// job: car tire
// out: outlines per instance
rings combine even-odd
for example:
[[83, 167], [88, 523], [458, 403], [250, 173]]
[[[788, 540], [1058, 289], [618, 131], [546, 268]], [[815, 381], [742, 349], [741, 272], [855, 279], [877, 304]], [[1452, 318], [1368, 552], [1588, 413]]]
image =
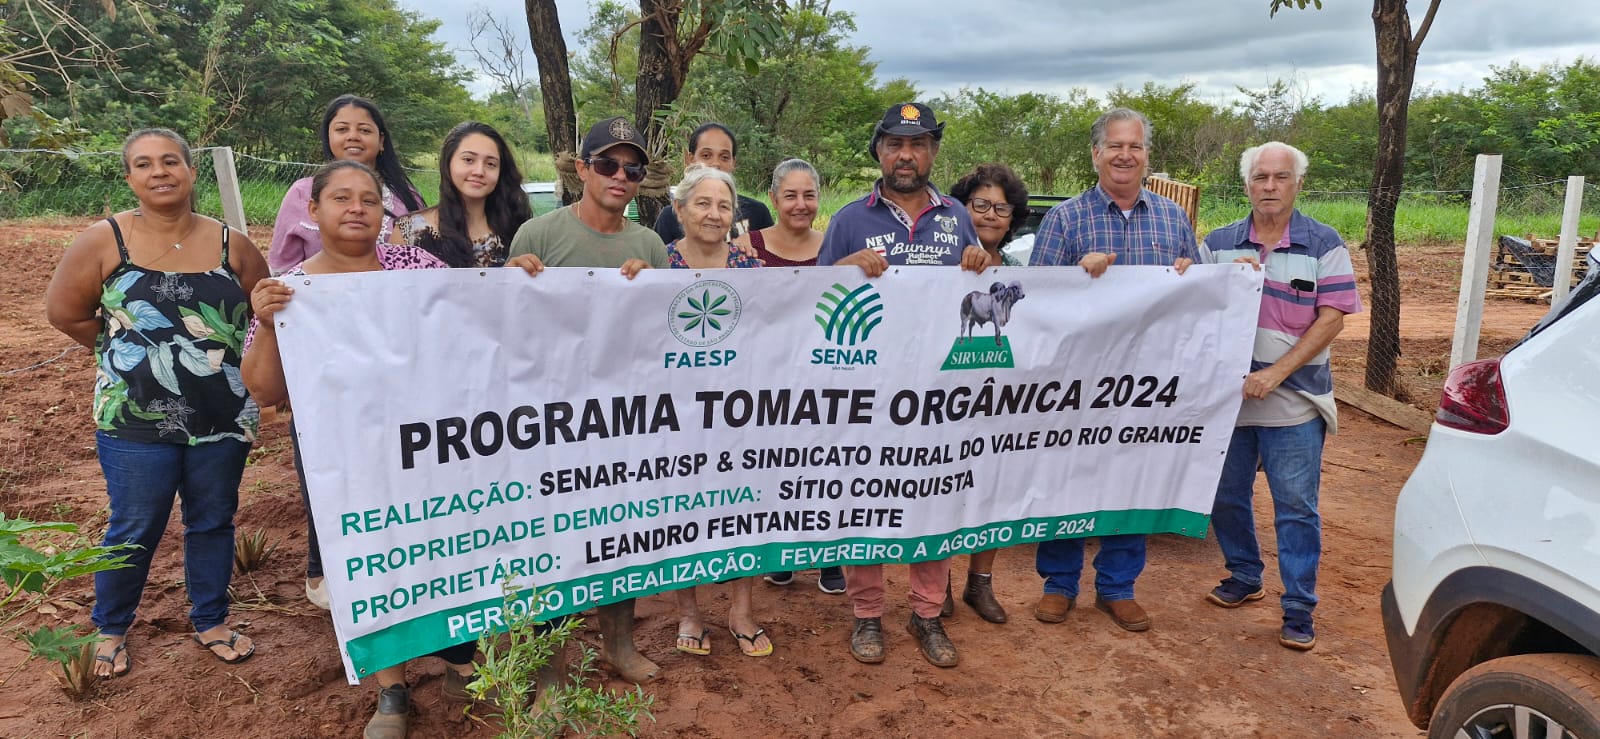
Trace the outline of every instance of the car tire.
[[1429, 726], [1429, 739], [1500, 737], [1508, 739], [1554, 736], [1547, 731], [1559, 725], [1562, 737], [1600, 737], [1600, 659], [1582, 655], [1560, 654], [1532, 654], [1498, 658], [1473, 667], [1453, 681], [1437, 705]]

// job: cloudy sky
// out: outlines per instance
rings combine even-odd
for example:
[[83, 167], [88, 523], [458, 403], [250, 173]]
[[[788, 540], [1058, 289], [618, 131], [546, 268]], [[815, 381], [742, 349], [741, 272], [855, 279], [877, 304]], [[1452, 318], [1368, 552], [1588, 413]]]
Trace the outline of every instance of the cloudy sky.
[[[1307, 95], [1332, 103], [1375, 85], [1375, 53], [1369, 3], [1362, 0], [1324, 0], [1324, 10], [1286, 10], [1269, 19], [1266, 0], [1139, 0], [1117, 3], [1076, 0], [834, 0], [832, 8], [854, 12], [858, 29], [850, 42], [870, 48], [881, 79], [905, 76], [927, 93], [947, 93], [966, 86], [1005, 92], [1044, 91], [1062, 93], [1081, 86], [1097, 96], [1119, 84], [1135, 89], [1150, 80], [1162, 83], [1194, 82], [1208, 100], [1235, 100], [1235, 85], [1259, 89], [1280, 78], [1293, 79]], [[1449, 0], [1443, 3], [1421, 51], [1417, 85], [1449, 89], [1476, 86], [1492, 67], [1518, 60], [1526, 65], [1571, 61], [1581, 55], [1600, 62], [1600, 3], [1595, 0]], [[521, 0], [400, 0], [403, 6], [444, 22], [437, 35], [471, 69], [465, 13], [476, 4], [507, 20], [526, 33]], [[591, 8], [586, 0], [563, 0], [557, 5], [570, 47], [575, 33], [589, 23]], [[1427, 2], [1413, 1], [1413, 25], [1419, 24]]]

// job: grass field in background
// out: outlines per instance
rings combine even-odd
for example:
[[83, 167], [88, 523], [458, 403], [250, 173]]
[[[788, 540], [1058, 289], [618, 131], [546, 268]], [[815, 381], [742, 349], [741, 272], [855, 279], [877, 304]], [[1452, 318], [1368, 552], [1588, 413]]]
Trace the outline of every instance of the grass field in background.
[[[121, 179], [107, 179], [19, 192], [0, 205], [0, 218], [70, 215], [93, 216], [134, 207], [134, 199]], [[1465, 241], [1469, 208], [1466, 202], [1443, 201], [1427, 195], [1401, 197], [1396, 219], [1397, 240], [1402, 243], [1452, 243]], [[1505, 194], [1497, 210], [1495, 233], [1553, 238], [1559, 235], [1562, 204], [1557, 191], [1532, 198], [1519, 191]], [[1303, 193], [1297, 205], [1304, 213], [1335, 228], [1350, 243], [1364, 238], [1367, 213], [1364, 195]], [[254, 225], [270, 225], [293, 178], [292, 172], [269, 179], [245, 178], [240, 185], [247, 222]], [[1198, 230], [1200, 235], [1245, 216], [1250, 208], [1242, 193], [1202, 193]], [[827, 189], [822, 193], [816, 227], [824, 231], [832, 214], [866, 192], [862, 190]], [[1580, 220], [1580, 236], [1592, 237], [1600, 230], [1600, 194], [1590, 193]], [[436, 168], [411, 170], [413, 182], [429, 203], [437, 201], [438, 173]], [[220, 217], [221, 207], [214, 179], [208, 182], [202, 172], [198, 211]], [[525, 181], [553, 181], [554, 168], [547, 158], [533, 157]], [[769, 205], [766, 193], [746, 191], [746, 195]]]

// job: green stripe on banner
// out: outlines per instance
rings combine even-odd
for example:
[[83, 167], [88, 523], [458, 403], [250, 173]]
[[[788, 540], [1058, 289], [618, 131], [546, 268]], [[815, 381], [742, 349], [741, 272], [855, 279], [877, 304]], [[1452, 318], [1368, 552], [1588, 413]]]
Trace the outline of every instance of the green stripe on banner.
[[[990, 549], [1057, 539], [1136, 533], [1171, 533], [1203, 539], [1210, 521], [1207, 515], [1180, 509], [1105, 511], [1069, 516], [1036, 518], [965, 528], [946, 534], [904, 539], [850, 538], [823, 543], [773, 543], [717, 551], [669, 559], [572, 580], [538, 584], [541, 591], [547, 588], [545, 617], [552, 618], [627, 599], [774, 571], [812, 569], [824, 566], [928, 561]], [[483, 631], [504, 631], [504, 598], [497, 596], [458, 607], [425, 614], [349, 641], [347, 646], [358, 675], [364, 675], [477, 637]], [[533, 594], [524, 589], [513, 602], [513, 609], [526, 609]]]

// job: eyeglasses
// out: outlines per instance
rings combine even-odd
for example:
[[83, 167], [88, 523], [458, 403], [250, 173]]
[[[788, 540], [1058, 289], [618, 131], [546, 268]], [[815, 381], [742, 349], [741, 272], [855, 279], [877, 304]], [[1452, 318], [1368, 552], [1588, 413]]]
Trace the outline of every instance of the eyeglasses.
[[610, 177], [615, 175], [620, 167], [629, 182], [638, 183], [645, 179], [646, 171], [644, 165], [625, 165], [613, 159], [606, 157], [591, 157], [583, 161], [595, 172], [602, 177]]
[[973, 198], [967, 203], [975, 213], [987, 213], [992, 207], [997, 216], [1008, 217], [1012, 215], [1015, 209], [1014, 205], [1007, 203], [997, 203], [981, 198]]

